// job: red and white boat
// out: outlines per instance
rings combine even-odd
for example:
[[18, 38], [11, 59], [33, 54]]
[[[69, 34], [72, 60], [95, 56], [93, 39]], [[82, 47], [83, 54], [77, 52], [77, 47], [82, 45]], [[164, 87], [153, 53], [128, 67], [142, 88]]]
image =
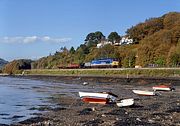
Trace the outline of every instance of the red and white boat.
[[157, 85], [159, 86], [154, 86], [152, 87], [154, 91], [170, 91], [174, 89], [170, 86], [166, 85]]
[[79, 95], [82, 100], [82, 101], [90, 103], [94, 103], [105, 104], [112, 102], [116, 102], [115, 101], [117, 97], [116, 95], [108, 92], [97, 93], [87, 92], [79, 92]]
[[157, 94], [153, 91], [139, 90], [132, 90], [135, 94], [147, 96], [153, 96]]

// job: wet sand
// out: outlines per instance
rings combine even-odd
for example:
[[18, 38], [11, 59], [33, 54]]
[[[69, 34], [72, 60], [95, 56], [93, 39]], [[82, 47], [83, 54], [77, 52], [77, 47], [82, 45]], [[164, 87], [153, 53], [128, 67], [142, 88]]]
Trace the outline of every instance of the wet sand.
[[[57, 108], [41, 108], [49, 111], [37, 117], [26, 120], [13, 125], [24, 126], [39, 126], [43, 125], [52, 126], [127, 126], [132, 126], [136, 125], [147, 126], [180, 126], [180, 78], [129, 78], [107, 77], [90, 77], [82, 76], [78, 77], [62, 76], [28, 76], [22, 78], [28, 78], [40, 80], [58, 82], [62, 82], [68, 84], [76, 83], [82, 86], [83, 82], [88, 82], [88, 85], [83, 86], [82, 91], [92, 91], [93, 89], [96, 91], [109, 91], [119, 96], [118, 99], [127, 98], [135, 98], [135, 105], [130, 107], [120, 108], [113, 104], [102, 105], [98, 104], [90, 104], [82, 102], [78, 95], [78, 91], [76, 95], [66, 95], [52, 96], [49, 101], [58, 104]], [[131, 89], [143, 89], [152, 90], [152, 85], [158, 85], [160, 84], [169, 84], [175, 87], [176, 91], [164, 92], [160, 91], [158, 96], [139, 96], [133, 93]]]

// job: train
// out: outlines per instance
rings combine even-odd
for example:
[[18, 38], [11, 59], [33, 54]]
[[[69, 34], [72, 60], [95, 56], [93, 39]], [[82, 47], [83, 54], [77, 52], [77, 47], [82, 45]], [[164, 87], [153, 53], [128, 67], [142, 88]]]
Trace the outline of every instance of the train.
[[79, 64], [68, 64], [67, 66], [59, 65], [58, 68], [61, 69], [75, 69], [82, 68], [80, 69], [87, 68], [117, 68], [119, 66], [119, 62], [118, 59], [112, 58], [103, 58], [99, 59], [93, 60], [92, 61]]

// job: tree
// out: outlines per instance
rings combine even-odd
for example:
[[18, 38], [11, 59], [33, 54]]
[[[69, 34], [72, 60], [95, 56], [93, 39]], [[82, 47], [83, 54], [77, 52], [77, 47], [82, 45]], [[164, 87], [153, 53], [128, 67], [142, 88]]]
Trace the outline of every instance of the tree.
[[160, 57], [156, 60], [155, 61], [154, 63], [158, 65], [159, 67], [163, 67], [165, 65], [165, 61], [164, 57]]
[[121, 38], [120, 35], [119, 36], [117, 32], [111, 32], [108, 37], [108, 40], [112, 42], [112, 43], [116, 43], [120, 41]]
[[94, 33], [93, 32], [88, 34], [86, 37], [85, 41], [85, 45], [89, 48], [93, 47], [97, 47], [96, 46], [100, 41], [105, 39], [105, 36], [101, 33], [103, 32], [98, 31]]
[[31, 65], [32, 61], [30, 60], [25, 59], [22, 59], [18, 60], [14, 60], [11, 62], [10, 62], [4, 66], [3, 71], [3, 73], [14, 74], [18, 74], [16, 73], [20, 74], [21, 73], [23, 69], [31, 69]]
[[135, 67], [135, 66], [136, 52], [133, 50], [129, 50], [126, 52], [126, 56], [123, 58], [122, 59], [122, 66], [124, 67], [131, 68]]
[[70, 48], [70, 53], [73, 54], [75, 53], [75, 50], [73, 46]]
[[116, 52], [115, 54], [115, 50], [114, 46], [113, 46], [109, 44], [108, 44], [104, 46], [98, 50], [99, 53], [98, 54], [99, 58], [117, 58], [115, 56]]
[[95, 34], [97, 41], [100, 41], [105, 39], [105, 37], [102, 32], [98, 31], [96, 31]]

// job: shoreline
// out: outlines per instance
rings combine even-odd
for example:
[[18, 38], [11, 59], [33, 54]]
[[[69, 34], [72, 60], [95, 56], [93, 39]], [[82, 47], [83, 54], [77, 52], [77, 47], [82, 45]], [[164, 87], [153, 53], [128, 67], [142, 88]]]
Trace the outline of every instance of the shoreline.
[[[82, 84], [82, 82], [86, 80], [90, 83], [89, 86], [85, 86], [86, 91], [93, 86], [94, 90], [98, 87], [108, 90], [116, 94], [121, 98], [130, 97], [136, 99], [135, 106], [123, 108], [119, 108], [114, 104], [108, 105], [90, 104], [82, 102], [79, 97], [71, 97], [67, 96], [52, 98], [51, 101], [57, 103], [61, 106], [55, 110], [50, 111], [46, 113], [39, 117], [33, 118], [19, 123], [23, 126], [27, 126], [30, 125], [35, 126], [41, 124], [46, 124], [48, 123], [55, 126], [62, 125], [78, 125], [76, 126], [84, 125], [105, 125], [109, 126], [114, 125], [155, 125], [153, 126], [160, 125], [179, 125], [180, 123], [178, 120], [180, 120], [180, 99], [179, 101], [180, 91], [179, 87], [180, 79], [178, 78], [172, 80], [168, 78], [131, 78], [127, 81], [128, 78], [96, 77], [90, 77], [84, 76], [79, 79], [78, 80], [79, 76], [29, 76], [26, 78], [37, 79], [48, 81], [66, 82], [66, 84], [75, 83]], [[157, 84], [161, 83], [170, 83], [177, 88], [174, 92], [159, 92], [163, 95], [151, 97], [137, 96], [130, 91], [134, 88], [150, 89], [151, 86]]]
[[[82, 85], [83, 82], [86, 81], [90, 83], [81, 90], [86, 90], [99, 88], [105, 91], [110, 91], [118, 95], [119, 99], [124, 98], [135, 98], [135, 106], [123, 108], [119, 108], [114, 104], [101, 105], [97, 104], [90, 104], [82, 102], [78, 95], [75, 97], [65, 96], [67, 95], [61, 96], [51, 97], [50, 101], [59, 105], [57, 108], [52, 109], [40, 116], [34, 117], [12, 125], [17, 126], [26, 126], [33, 125], [37, 126], [41, 125], [50, 124], [54, 126], [63, 125], [75, 125], [79, 126], [86, 125], [96, 125], [100, 126], [107, 125], [105, 126], [118, 125], [144, 125], [148, 126], [169, 125], [179, 125], [180, 116], [179, 111], [180, 113], [180, 102], [179, 98], [180, 94], [180, 78], [160, 78], [156, 77], [150, 78], [145, 77], [137, 78], [116, 77], [98, 76], [47, 76], [42, 75], [34, 76], [36, 75], [31, 76], [11, 76], [14, 77], [20, 77], [30, 79], [34, 79], [53, 82], [62, 82], [68, 85], [74, 83]], [[166, 83], [171, 84], [177, 88], [174, 92], [159, 92], [163, 95], [157, 96], [148, 97], [142, 96], [138, 96], [132, 93], [132, 89], [139, 88], [146, 89], [150, 89], [152, 85], [162, 84], [160, 83]]]

